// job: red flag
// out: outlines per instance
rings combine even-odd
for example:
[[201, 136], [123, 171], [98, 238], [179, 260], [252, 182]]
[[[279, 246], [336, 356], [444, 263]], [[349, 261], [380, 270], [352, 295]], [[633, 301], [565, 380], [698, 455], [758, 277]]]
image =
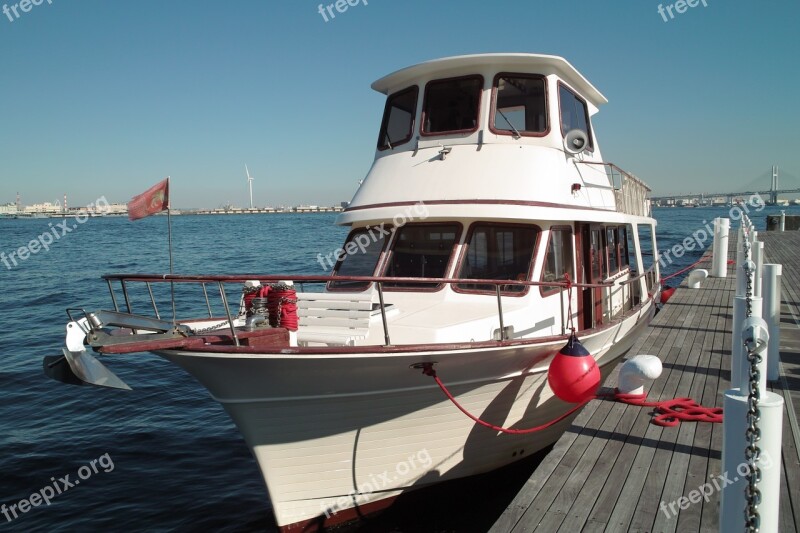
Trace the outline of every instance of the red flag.
[[128, 202], [127, 206], [129, 217], [131, 221], [143, 218], [168, 209], [169, 207], [169, 178], [167, 178], [152, 187], [143, 193], [134, 197]]

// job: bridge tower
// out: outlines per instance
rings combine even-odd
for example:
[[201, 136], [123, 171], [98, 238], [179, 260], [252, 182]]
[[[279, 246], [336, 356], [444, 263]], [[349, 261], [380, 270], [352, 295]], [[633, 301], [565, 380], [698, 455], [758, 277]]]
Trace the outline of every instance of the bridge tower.
[[778, 196], [777, 191], [779, 187], [779, 172], [777, 166], [772, 166], [772, 182], [770, 191], [770, 205], [777, 205]]

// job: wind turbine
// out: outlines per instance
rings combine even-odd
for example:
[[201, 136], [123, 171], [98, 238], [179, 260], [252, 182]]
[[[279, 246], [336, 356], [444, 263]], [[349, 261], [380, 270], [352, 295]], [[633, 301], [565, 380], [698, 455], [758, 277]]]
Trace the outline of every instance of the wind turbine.
[[249, 186], [249, 191], [250, 207], [251, 211], [254, 207], [253, 202], [253, 179], [249, 173], [249, 169], [248, 169], [247, 165], [245, 165], [246, 169], [246, 173], [247, 179]]

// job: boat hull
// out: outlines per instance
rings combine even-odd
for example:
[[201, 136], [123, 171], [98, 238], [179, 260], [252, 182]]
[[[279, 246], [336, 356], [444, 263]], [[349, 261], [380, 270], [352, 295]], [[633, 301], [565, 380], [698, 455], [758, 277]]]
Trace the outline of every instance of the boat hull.
[[[385, 506], [404, 492], [440, 482], [490, 471], [529, 456], [555, 442], [571, 423], [572, 415], [542, 431], [526, 434], [504, 434], [476, 424], [455, 408], [432, 379], [413, 365], [433, 361], [439, 376], [465, 409], [494, 424], [519, 429], [537, 426], [563, 415], [574, 406], [555, 398], [545, 382], [550, 359], [564, 343], [564, 339], [551, 338], [536, 342], [471, 349], [417, 349], [401, 352], [296, 354], [215, 354], [169, 350], [157, 353], [187, 370], [205, 386], [233, 418], [258, 462], [267, 487], [278, 526], [284, 531], [310, 531], [359, 517]], [[652, 299], [629, 317], [581, 336], [582, 342], [597, 360], [605, 377], [654, 315]]]

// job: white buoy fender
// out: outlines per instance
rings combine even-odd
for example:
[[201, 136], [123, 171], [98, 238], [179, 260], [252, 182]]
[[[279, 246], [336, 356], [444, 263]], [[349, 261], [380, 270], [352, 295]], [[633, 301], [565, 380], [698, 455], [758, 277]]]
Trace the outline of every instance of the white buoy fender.
[[627, 394], [640, 394], [644, 393], [644, 385], [647, 380], [656, 380], [661, 374], [663, 369], [661, 360], [657, 356], [651, 355], [637, 355], [625, 361], [620, 369], [618, 380], [618, 388], [620, 393]]
[[689, 288], [696, 289], [700, 288], [701, 282], [709, 276], [708, 270], [702, 269], [695, 269], [690, 272], [687, 283]]

